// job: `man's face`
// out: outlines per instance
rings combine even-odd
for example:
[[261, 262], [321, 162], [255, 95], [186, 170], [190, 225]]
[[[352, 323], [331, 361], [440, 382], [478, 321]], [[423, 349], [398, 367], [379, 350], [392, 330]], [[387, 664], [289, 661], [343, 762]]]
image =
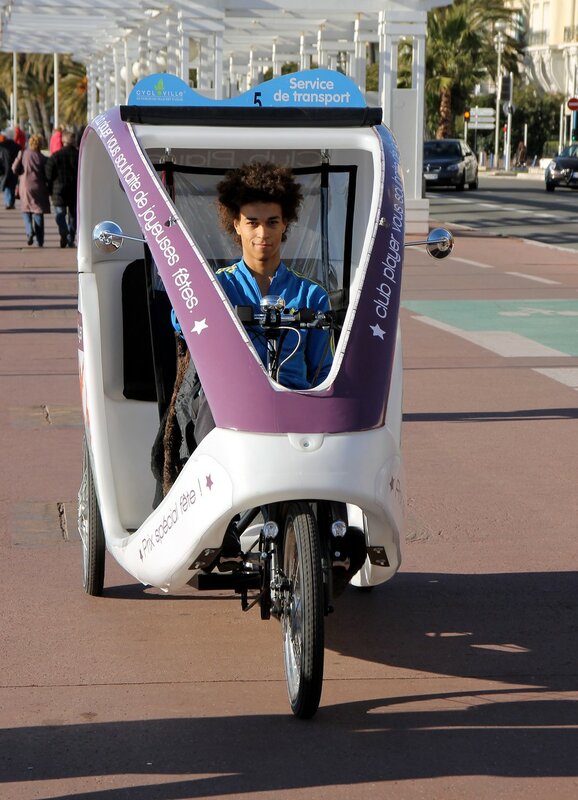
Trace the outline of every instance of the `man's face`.
[[240, 209], [239, 219], [234, 220], [235, 230], [241, 239], [243, 258], [246, 264], [252, 269], [261, 272], [267, 269], [276, 269], [280, 261], [280, 251], [282, 238], [287, 226], [283, 220], [281, 204], [275, 203], [255, 202], [243, 205]]

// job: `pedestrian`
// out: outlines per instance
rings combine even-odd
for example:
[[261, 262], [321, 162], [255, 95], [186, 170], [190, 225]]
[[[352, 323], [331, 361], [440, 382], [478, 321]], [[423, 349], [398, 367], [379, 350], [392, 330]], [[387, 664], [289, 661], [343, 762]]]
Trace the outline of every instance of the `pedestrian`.
[[78, 156], [78, 150], [74, 143], [74, 133], [65, 130], [62, 134], [62, 148], [58, 150], [48, 158], [46, 166], [46, 175], [60, 237], [60, 248], [75, 246], [76, 227]]
[[24, 131], [17, 125], [14, 129], [14, 140], [21, 150], [24, 150], [26, 146], [26, 135]]
[[42, 136], [34, 134], [30, 137], [27, 149], [20, 152], [13, 163], [12, 170], [19, 178], [19, 186], [20, 208], [24, 222], [28, 246], [32, 245], [35, 237], [38, 248], [44, 246], [44, 214], [50, 212], [50, 204], [46, 174], [46, 157], [41, 151], [43, 140]]
[[524, 167], [526, 163], [527, 157], [527, 150], [526, 146], [521, 139], [517, 147], [516, 156], [516, 166], [520, 167]]
[[3, 132], [0, 136], [0, 188], [3, 192], [5, 209], [15, 209], [16, 190], [18, 179], [12, 170], [13, 163], [20, 151], [19, 147], [14, 140], [14, 132], [10, 129]]
[[62, 126], [58, 126], [60, 127], [55, 128], [51, 136], [49, 143], [49, 147], [50, 155], [52, 155], [56, 152], [61, 149], [63, 145], [62, 136], [63, 130], [64, 130]]

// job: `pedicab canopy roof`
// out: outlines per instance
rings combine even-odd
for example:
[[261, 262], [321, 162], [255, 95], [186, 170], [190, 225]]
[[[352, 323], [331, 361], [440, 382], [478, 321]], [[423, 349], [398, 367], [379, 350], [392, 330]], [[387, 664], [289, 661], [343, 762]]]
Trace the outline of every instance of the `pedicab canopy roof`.
[[278, 77], [230, 99], [212, 100], [195, 91], [179, 78], [169, 74], [158, 73], [141, 79], [132, 90], [127, 106], [121, 106], [121, 119], [126, 122], [171, 125], [192, 124], [237, 125], [243, 120], [253, 126], [301, 126], [310, 123], [320, 127], [327, 126], [375, 125], [382, 121], [382, 108], [368, 108], [364, 97], [355, 84], [347, 77], [335, 71], [315, 69]]

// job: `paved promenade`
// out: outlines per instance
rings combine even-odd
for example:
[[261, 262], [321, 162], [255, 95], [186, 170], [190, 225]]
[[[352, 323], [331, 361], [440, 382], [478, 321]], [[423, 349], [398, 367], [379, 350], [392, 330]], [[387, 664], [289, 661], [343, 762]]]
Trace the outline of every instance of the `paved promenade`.
[[[578, 266], [576, 254], [513, 240], [459, 236], [454, 257], [439, 263], [408, 250], [402, 315], [405, 361], [404, 447], [408, 480], [408, 530], [402, 570], [392, 582], [367, 595], [348, 588], [327, 625], [326, 676], [320, 712], [307, 724], [290, 717], [285, 690], [279, 625], [242, 612], [231, 595], [184, 593], [169, 597], [139, 586], [108, 558], [104, 598], [90, 598], [83, 593], [75, 501], [80, 475], [82, 433], [76, 361], [76, 250], [60, 249], [53, 219], [49, 219], [45, 248], [27, 247], [19, 212], [0, 210], [0, 673], [0, 799], [81, 798], [85, 800], [182, 800], [211, 797], [322, 800], [381, 798], [443, 800], [576, 800], [578, 793], [578, 623], [577, 542], [578, 379], [578, 351], [572, 350], [578, 337]], [[553, 344], [525, 350], [544, 329], [513, 326], [539, 315], [569, 323]], [[508, 336], [493, 336], [475, 327], [489, 327], [508, 319]]]

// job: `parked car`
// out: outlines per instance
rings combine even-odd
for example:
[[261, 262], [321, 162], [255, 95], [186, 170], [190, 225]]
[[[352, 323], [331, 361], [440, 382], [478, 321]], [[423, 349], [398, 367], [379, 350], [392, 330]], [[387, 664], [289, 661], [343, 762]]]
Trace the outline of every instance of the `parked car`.
[[424, 144], [424, 156], [423, 160], [424, 178], [428, 189], [437, 186], [455, 186], [457, 190], [463, 190], [467, 184], [470, 189], [478, 189], [478, 165], [476, 156], [465, 141], [458, 139], [427, 140]]
[[549, 162], [545, 170], [545, 187], [547, 191], [553, 192], [556, 187], [574, 188], [578, 188], [578, 144], [571, 144], [565, 148]]

